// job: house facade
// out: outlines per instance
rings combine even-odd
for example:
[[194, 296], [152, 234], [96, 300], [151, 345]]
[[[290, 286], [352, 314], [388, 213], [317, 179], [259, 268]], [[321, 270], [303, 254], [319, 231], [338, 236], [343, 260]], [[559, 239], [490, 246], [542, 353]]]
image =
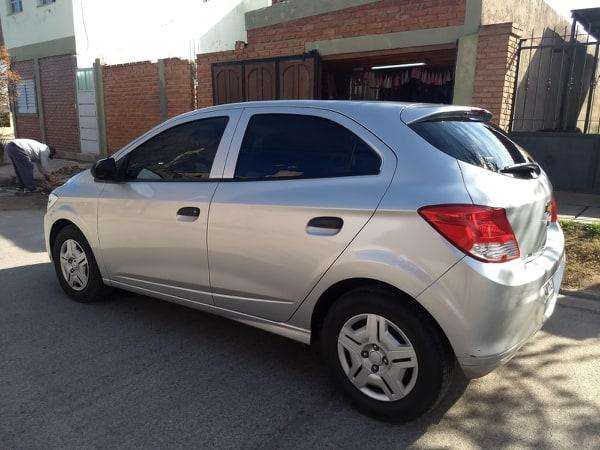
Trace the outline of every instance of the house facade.
[[[186, 91], [189, 86], [185, 70], [173, 57], [193, 59], [198, 51], [221, 51], [233, 49], [236, 41], [246, 39], [244, 20], [247, 11], [269, 5], [271, 0], [210, 0], [194, 2], [174, 0], [160, 7], [140, 1], [104, 0], [2, 0], [0, 4], [0, 18], [5, 44], [10, 54], [13, 67], [22, 77], [17, 87], [17, 96], [13, 106], [15, 135], [44, 141], [70, 156], [82, 154], [92, 158], [106, 150], [107, 144], [103, 106], [102, 75], [108, 72], [93, 64], [98, 60], [106, 64], [121, 65], [136, 61], [167, 59], [165, 64], [146, 63], [145, 71], [152, 73], [153, 79], [146, 85], [130, 81], [141, 68], [130, 68], [122, 81], [108, 74], [110, 87], [115, 86], [115, 93], [122, 84], [138, 86], [141, 94], [158, 98], [160, 89], [166, 90], [164, 68], [168, 76], [177, 67], [172, 79], [184, 79]], [[132, 133], [117, 132], [124, 137], [113, 140], [118, 143], [152, 123], [147, 121], [133, 127]], [[123, 104], [114, 107], [114, 95], [109, 98], [109, 108], [117, 112], [124, 110]], [[163, 117], [158, 100], [152, 114], [159, 120]], [[123, 127], [121, 119], [111, 117], [109, 121]], [[195, 103], [190, 100], [182, 110], [191, 109]], [[202, 26], [198, 26], [197, 17], [203, 17]], [[114, 73], [123, 73], [123, 69], [115, 67]], [[181, 107], [168, 109], [182, 112]], [[140, 19], [132, 21], [131, 16]]]
[[[530, 75], [516, 83], [519, 47], [526, 36], [545, 36], [570, 25], [542, 0], [259, 0], [211, 0], [194, 2], [174, 0], [167, 6], [150, 7], [142, 1], [103, 0], [7, 0], [0, 3], [0, 19], [14, 67], [22, 76], [14, 109], [16, 135], [43, 140], [64, 152], [92, 157], [113, 152], [129, 140], [168, 117], [193, 108], [238, 101], [305, 98], [449, 103], [479, 106], [491, 111], [497, 124], [508, 129], [517, 85], [527, 86]], [[528, 92], [524, 110], [540, 109]]]
[[569, 23], [541, 0], [516, 1], [466, 0], [276, 0], [270, 7], [248, 12], [245, 23], [248, 38], [247, 42], [239, 42], [234, 50], [200, 54], [197, 58], [199, 107], [234, 101], [286, 98], [357, 99], [416, 101], [475, 105], [489, 109], [500, 126], [507, 128], [510, 118], [510, 105], [515, 83], [516, 53], [520, 38], [533, 34], [543, 34], [546, 29], [565, 26]]

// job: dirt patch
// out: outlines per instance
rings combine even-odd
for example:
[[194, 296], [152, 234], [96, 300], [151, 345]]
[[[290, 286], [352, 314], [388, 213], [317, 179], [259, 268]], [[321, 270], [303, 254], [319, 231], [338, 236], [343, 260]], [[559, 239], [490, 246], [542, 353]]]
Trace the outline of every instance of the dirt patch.
[[567, 265], [563, 285], [566, 290], [570, 290], [600, 295], [600, 224], [587, 224], [570, 221], [561, 221], [565, 237], [566, 245]]
[[19, 196], [15, 195], [13, 191], [0, 187], [0, 211], [18, 210], [37, 209], [42, 209], [46, 208], [48, 196], [40, 192]]
[[52, 171], [52, 179], [50, 182], [43, 180], [36, 180], [39, 191], [34, 193], [22, 194], [16, 190], [16, 177], [0, 180], [0, 211], [32, 209], [42, 209], [46, 207], [48, 194], [53, 190], [64, 184], [69, 178], [86, 169], [79, 165], [74, 164], [59, 168], [59, 169]]
[[69, 166], [65, 166], [52, 172], [52, 180], [49, 182], [44, 180], [39, 182], [39, 186], [42, 191], [46, 193], [50, 193], [51, 191], [65, 183], [69, 179], [75, 175], [85, 170], [81, 166], [75, 165], [71, 165]]

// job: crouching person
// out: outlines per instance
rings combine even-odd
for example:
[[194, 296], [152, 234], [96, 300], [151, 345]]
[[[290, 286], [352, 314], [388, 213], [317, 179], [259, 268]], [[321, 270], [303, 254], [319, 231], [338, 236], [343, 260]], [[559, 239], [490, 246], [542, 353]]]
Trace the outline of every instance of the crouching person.
[[49, 160], [53, 158], [55, 150], [47, 145], [31, 139], [16, 139], [5, 145], [4, 149], [6, 154], [12, 163], [16, 174], [17, 184], [18, 189], [28, 192], [35, 192], [37, 189], [34, 178], [33, 168], [34, 164], [47, 181], [52, 181], [52, 177], [48, 169]]

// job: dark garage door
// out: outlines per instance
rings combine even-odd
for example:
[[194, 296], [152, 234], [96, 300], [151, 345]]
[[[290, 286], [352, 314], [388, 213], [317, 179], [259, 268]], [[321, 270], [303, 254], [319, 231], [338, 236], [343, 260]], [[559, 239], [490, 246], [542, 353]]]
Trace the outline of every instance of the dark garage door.
[[312, 99], [317, 98], [318, 94], [317, 82], [318, 78], [318, 55], [315, 51], [304, 55], [280, 57], [267, 59], [216, 63], [212, 65], [213, 83], [213, 99], [215, 105], [243, 101], [271, 100], [280, 99]]

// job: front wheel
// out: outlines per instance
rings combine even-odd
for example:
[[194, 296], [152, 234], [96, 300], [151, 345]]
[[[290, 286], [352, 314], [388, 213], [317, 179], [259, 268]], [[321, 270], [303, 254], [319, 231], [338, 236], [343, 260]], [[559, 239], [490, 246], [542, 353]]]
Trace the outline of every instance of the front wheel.
[[324, 322], [321, 341], [322, 353], [334, 379], [357, 408], [366, 414], [389, 421], [400, 422], [412, 420], [431, 410], [443, 397], [448, 389], [455, 364], [454, 357], [445, 339], [437, 327], [426, 314], [403, 298], [383, 289], [373, 288], [360, 288], [344, 295], [333, 305]]
[[67, 226], [60, 230], [53, 244], [52, 254], [55, 270], [60, 284], [65, 293], [75, 300], [81, 302], [90, 302], [103, 297], [109, 290], [104, 284], [91, 248], [82, 233], [74, 226]]

